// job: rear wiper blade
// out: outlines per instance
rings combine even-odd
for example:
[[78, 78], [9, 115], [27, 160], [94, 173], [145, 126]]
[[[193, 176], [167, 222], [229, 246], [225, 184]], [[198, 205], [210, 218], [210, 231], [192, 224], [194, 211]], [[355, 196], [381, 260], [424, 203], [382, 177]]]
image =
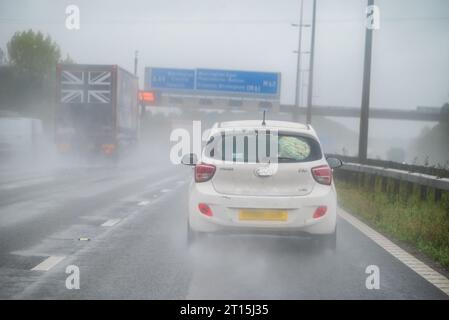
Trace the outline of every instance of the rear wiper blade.
[[281, 161], [291, 161], [296, 162], [299, 160], [291, 157], [278, 157], [278, 160]]

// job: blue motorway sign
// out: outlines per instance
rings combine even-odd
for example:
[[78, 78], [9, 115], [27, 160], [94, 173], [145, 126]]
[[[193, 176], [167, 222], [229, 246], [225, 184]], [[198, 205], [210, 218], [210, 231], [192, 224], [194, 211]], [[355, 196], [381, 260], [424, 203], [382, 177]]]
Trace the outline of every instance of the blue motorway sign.
[[145, 90], [157, 89], [166, 90], [185, 90], [194, 93], [207, 92], [213, 94], [223, 94], [227, 93], [232, 94], [262, 95], [279, 96], [280, 80], [280, 73], [225, 70], [203, 69], [183, 69], [151, 68], [145, 68]]
[[156, 68], [145, 68], [145, 81], [146, 89], [173, 89], [194, 90], [195, 76], [195, 70], [185, 69], [178, 69]]
[[196, 80], [196, 89], [201, 90], [221, 92], [256, 94], [278, 95], [279, 79], [278, 73], [258, 72], [224, 70], [201, 69], [197, 69]]

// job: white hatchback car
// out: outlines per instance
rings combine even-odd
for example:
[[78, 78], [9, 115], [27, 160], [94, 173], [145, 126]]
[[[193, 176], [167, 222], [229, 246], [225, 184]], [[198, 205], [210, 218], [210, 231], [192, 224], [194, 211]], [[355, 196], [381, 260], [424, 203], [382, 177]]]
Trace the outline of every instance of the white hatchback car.
[[306, 235], [312, 235], [324, 246], [335, 250], [336, 243], [336, 211], [337, 201], [336, 192], [332, 177], [332, 169], [341, 166], [342, 162], [335, 158], [325, 158], [317, 135], [311, 126], [297, 123], [280, 121], [252, 121], [234, 121], [218, 123], [213, 126], [199, 162], [194, 154], [185, 155], [182, 160], [182, 164], [194, 166], [194, 178], [190, 186], [188, 228], [189, 243], [206, 233], [272, 233]]

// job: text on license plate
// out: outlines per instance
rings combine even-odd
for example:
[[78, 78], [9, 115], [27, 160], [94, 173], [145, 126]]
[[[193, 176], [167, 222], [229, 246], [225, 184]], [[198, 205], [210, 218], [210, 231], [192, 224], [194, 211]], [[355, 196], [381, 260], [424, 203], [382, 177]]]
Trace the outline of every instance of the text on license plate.
[[243, 209], [239, 211], [239, 220], [242, 221], [287, 221], [288, 217], [288, 212], [284, 210], [271, 210], [257, 209], [249, 210]]

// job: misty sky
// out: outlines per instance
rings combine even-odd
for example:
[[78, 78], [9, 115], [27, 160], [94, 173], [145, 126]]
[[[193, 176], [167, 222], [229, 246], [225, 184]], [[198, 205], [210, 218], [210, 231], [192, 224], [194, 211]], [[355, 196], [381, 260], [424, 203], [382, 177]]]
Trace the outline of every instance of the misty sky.
[[[0, 47], [5, 50], [6, 44], [15, 31], [32, 28], [49, 34], [60, 46], [64, 54], [68, 53], [78, 63], [118, 64], [132, 71], [134, 51], [139, 50], [139, 76], [143, 79], [143, 66], [193, 68], [215, 68], [281, 72], [282, 82], [281, 103], [294, 103], [296, 56], [292, 51], [297, 49], [298, 29], [290, 25], [298, 22], [300, 11], [300, 0], [160, 0], [122, 1], [0, 0]], [[381, 11], [381, 25], [374, 35], [371, 107], [413, 109], [417, 106], [440, 106], [449, 100], [449, 0], [375, 0]], [[364, 41], [364, 21], [366, 1], [356, 0], [317, 0], [317, 18], [314, 92], [313, 103], [319, 105], [360, 106]], [[391, 135], [400, 138], [416, 136], [426, 123], [389, 121], [371, 121], [370, 136], [385, 137]], [[70, 4], [78, 5], [81, 12], [81, 30], [71, 32], [65, 28], [65, 7]], [[358, 119], [339, 119], [354, 130], [358, 128]], [[310, 19], [311, 1], [305, 0], [305, 22]], [[303, 50], [308, 51], [309, 32], [304, 28]], [[303, 69], [308, 68], [305, 54]]]

